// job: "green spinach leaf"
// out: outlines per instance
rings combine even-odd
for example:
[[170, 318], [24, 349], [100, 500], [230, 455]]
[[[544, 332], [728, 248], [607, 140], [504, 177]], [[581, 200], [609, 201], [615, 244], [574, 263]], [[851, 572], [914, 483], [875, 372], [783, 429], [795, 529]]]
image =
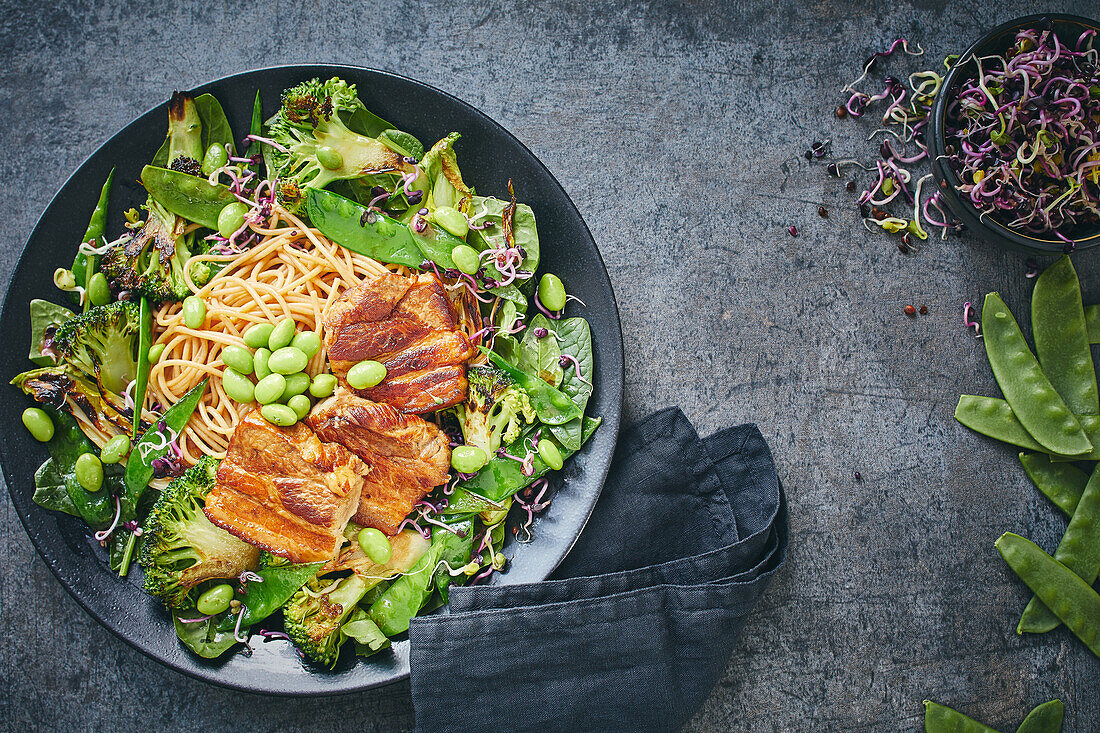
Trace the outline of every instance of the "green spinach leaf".
[[45, 509], [62, 512], [79, 517], [80, 515], [75, 505], [67, 492], [65, 479], [58, 470], [56, 463], [52, 457], [44, 462], [36, 472], [34, 477], [36, 489], [32, 498], [34, 502]]
[[[559, 321], [556, 329], [562, 354], [567, 354], [576, 358], [577, 366], [570, 364], [565, 368], [560, 388], [563, 392], [570, 396], [583, 413], [593, 390], [592, 382], [593, 374], [593, 347], [589, 324], [582, 318], [570, 318]], [[580, 448], [582, 439], [582, 420], [578, 418], [561, 425], [549, 426], [551, 432], [567, 449], [576, 450]], [[576, 376], [579, 367], [580, 377]]]
[[[564, 371], [559, 362], [562, 352], [559, 346], [559, 338], [556, 334], [558, 324], [539, 313], [531, 319], [521, 341], [515, 366], [519, 369], [537, 376], [552, 386], [557, 387], [562, 384]], [[534, 333], [540, 328], [546, 329], [549, 333], [541, 339]]]
[[[213, 659], [220, 656], [237, 644], [233, 630], [236, 619], [228, 610], [205, 621], [186, 622], [181, 620], [181, 615], [173, 613], [173, 623], [177, 636], [184, 645], [203, 658]], [[198, 612], [191, 608], [183, 618], [199, 618]], [[221, 629], [222, 625], [227, 618], [233, 618], [228, 631]]]
[[67, 308], [42, 299], [32, 299], [30, 303], [31, 344], [29, 357], [31, 361], [40, 366], [51, 366], [55, 363], [54, 359], [42, 353], [41, 349], [46, 329], [50, 326], [58, 326], [74, 317], [74, 313]]
[[[508, 203], [500, 199], [483, 197], [474, 195], [472, 200], [470, 216], [478, 226], [488, 221], [489, 225], [483, 229], [471, 229], [467, 237], [467, 243], [479, 250], [487, 249], [491, 246], [499, 246], [504, 240], [504, 233], [502, 225], [504, 210]], [[526, 204], [518, 203], [513, 218], [513, 228], [515, 244], [526, 252], [526, 256], [518, 269], [533, 273], [537, 270], [539, 262], [539, 238], [533, 210]], [[497, 295], [507, 288], [501, 288], [491, 291]]]
[[367, 612], [361, 608], [356, 608], [339, 631], [345, 640], [352, 639], [355, 643], [356, 654], [360, 656], [369, 656], [390, 646], [390, 641], [381, 630], [370, 618]]
[[236, 156], [236, 147], [231, 127], [220, 103], [212, 94], [202, 94], [194, 99], [195, 107], [202, 123], [201, 137], [202, 141], [203, 153], [213, 144], [230, 145], [230, 156]]

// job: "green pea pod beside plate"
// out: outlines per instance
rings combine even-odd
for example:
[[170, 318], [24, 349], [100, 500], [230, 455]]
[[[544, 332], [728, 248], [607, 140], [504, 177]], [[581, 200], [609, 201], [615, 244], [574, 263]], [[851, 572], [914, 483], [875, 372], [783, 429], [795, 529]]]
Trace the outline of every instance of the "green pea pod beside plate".
[[1038, 359], [1043, 371], [1071, 411], [1077, 414], [1100, 415], [1100, 406], [1095, 369], [1091, 355], [1079, 280], [1069, 257], [1064, 256], [1038, 276], [1032, 295], [1032, 330]]
[[998, 731], [952, 709], [929, 700], [925, 700], [925, 725], [924, 730], [928, 733], [999, 733]]
[[1052, 461], [1050, 456], [1040, 453], [1028, 453], [1020, 452], [1019, 457], [1026, 472], [1038, 489], [1066, 514], [1072, 518], [1089, 479], [1089, 475], [1070, 463]]
[[1059, 733], [1062, 729], [1064, 714], [1064, 706], [1061, 700], [1055, 699], [1042, 704], [1033, 709], [1017, 729], [1016, 733]]

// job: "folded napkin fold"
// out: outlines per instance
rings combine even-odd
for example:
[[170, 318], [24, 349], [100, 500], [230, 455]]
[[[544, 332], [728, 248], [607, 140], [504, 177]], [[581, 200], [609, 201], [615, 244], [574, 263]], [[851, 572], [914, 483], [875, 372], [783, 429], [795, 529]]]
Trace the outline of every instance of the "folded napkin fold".
[[411, 685], [417, 730], [598, 731], [677, 730], [697, 710], [723, 672], [743, 623], [784, 559], [787, 543], [786, 505], [769, 448], [755, 425], [734, 426], [701, 440], [680, 409], [670, 408], [653, 414], [622, 434], [607, 482], [584, 533], [548, 582], [452, 589], [449, 613], [412, 619], [411, 629]]

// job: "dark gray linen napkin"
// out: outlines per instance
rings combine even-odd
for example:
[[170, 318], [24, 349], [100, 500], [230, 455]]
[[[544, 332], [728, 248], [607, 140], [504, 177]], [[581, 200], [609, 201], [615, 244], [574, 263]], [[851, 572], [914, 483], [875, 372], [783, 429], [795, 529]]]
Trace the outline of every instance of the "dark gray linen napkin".
[[540, 583], [451, 589], [449, 612], [411, 621], [411, 684], [417, 731], [482, 730], [521, 731], [652, 731], [678, 729], [704, 701], [725, 668], [744, 621], [784, 560], [787, 543], [786, 505], [769, 448], [754, 424], [731, 427], [702, 440], [680, 410], [673, 407], [651, 415], [621, 435], [608, 480], [584, 533], [550, 580]]

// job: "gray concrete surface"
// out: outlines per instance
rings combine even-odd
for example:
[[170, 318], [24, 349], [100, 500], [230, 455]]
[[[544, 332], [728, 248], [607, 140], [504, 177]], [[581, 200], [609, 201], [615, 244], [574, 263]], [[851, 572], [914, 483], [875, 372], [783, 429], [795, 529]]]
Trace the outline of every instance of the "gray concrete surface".
[[[1022, 310], [1030, 289], [1023, 257], [991, 251], [969, 238], [930, 241], [918, 255], [901, 256], [892, 242], [861, 228], [848, 193], [800, 155], [812, 140], [830, 136], [838, 155], [862, 149], [869, 126], [836, 121], [831, 112], [864, 56], [901, 34], [924, 43], [931, 60], [962, 48], [984, 28], [1038, 6], [1001, 0], [872, 0], [861, 2], [538, 3], [485, 2], [366, 5], [332, 0], [216, 3], [181, 0], [129, 8], [75, 1], [51, 8], [0, 2], [0, 173], [7, 193], [0, 201], [0, 282], [6, 281], [23, 242], [54, 191], [88, 153], [153, 101], [223, 74], [273, 63], [320, 60], [367, 65], [412, 75], [473, 103], [512, 131], [546, 162], [581, 208], [602, 250], [618, 294], [627, 348], [627, 419], [678, 403], [704, 434], [737, 421], [756, 421], [772, 443], [790, 500], [792, 539], [788, 564], [749, 623], [723, 679], [687, 730], [784, 731], [919, 731], [924, 697], [955, 705], [1001, 729], [1012, 730], [1031, 706], [1056, 696], [1068, 703], [1066, 731], [1100, 731], [1100, 662], [1063, 630], [1038, 638], [1019, 638], [1012, 631], [1027, 594], [999, 560], [991, 544], [1005, 530], [1020, 530], [1052, 549], [1065, 524], [1023, 476], [1012, 450], [971, 435], [951, 419], [958, 393], [997, 394], [981, 347], [960, 327], [960, 304], [995, 289]], [[211, 688], [162, 668], [126, 647], [83, 613], [38, 560], [5, 495], [0, 500], [0, 728], [60, 730], [406, 730], [413, 725], [407, 684], [337, 701], [268, 700]], [[1089, 301], [1100, 301], [1099, 258], [1077, 258]], [[908, 303], [930, 307], [925, 317], [906, 318], [900, 309]], [[1084, 11], [1086, 3], [1066, 1], [1040, 7]]]

